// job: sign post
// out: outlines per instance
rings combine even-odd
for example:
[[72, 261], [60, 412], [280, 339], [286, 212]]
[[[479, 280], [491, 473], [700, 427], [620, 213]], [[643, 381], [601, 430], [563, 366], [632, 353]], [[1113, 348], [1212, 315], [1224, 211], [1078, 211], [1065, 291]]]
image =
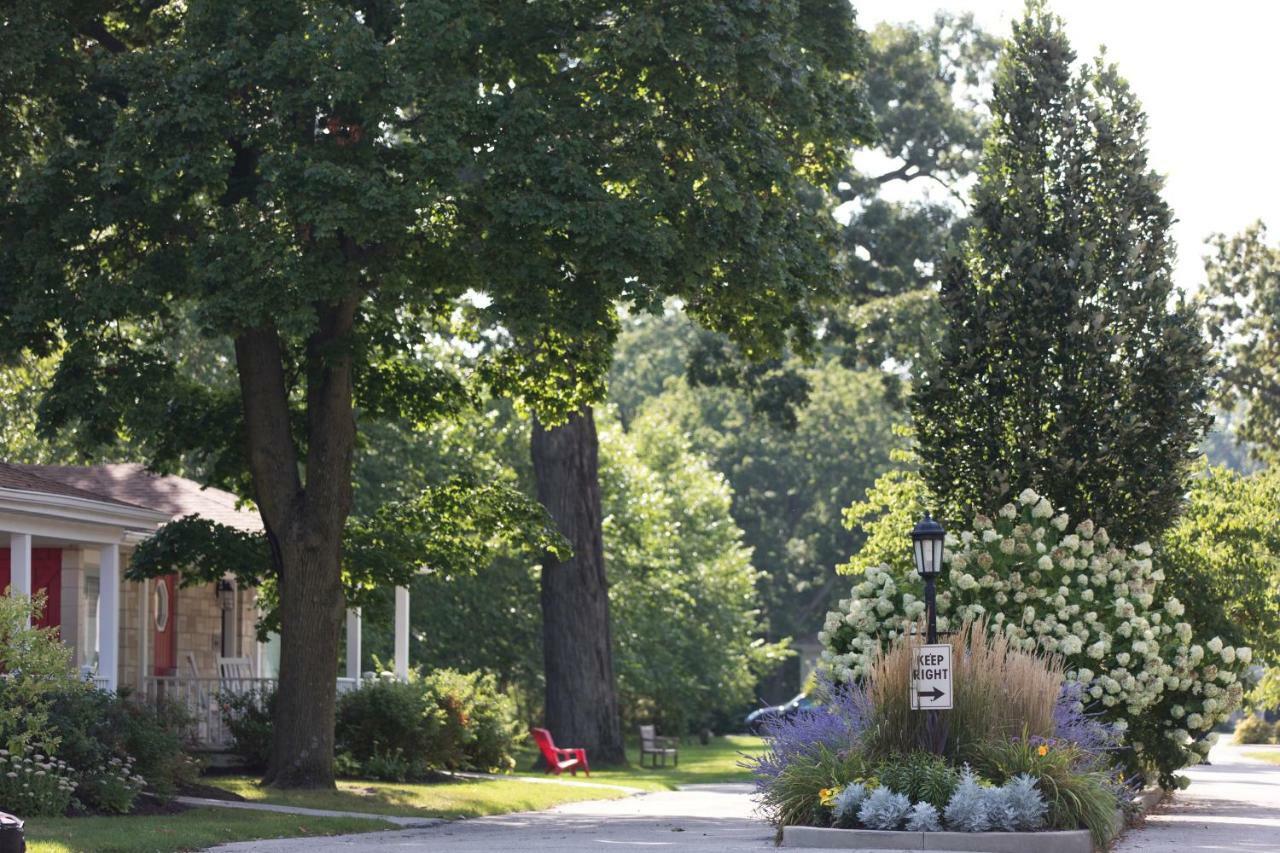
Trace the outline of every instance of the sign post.
[[920, 645], [913, 648], [913, 661], [910, 685], [910, 706], [912, 710], [948, 710], [953, 708], [951, 646], [945, 643]]

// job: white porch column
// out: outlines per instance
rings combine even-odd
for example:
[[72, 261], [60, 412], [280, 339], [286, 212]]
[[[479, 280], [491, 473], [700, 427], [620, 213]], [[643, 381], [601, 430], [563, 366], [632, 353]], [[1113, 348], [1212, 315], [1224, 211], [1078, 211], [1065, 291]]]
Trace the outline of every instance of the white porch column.
[[100, 552], [99, 635], [99, 649], [98, 678], [104, 681], [106, 690], [115, 691], [118, 686], [120, 591], [119, 546], [115, 544], [103, 545]]
[[[360, 608], [351, 608], [346, 611], [346, 677], [354, 680], [358, 683], [361, 676], [360, 668], [362, 652], [362, 616]], [[399, 647], [397, 644], [397, 656]], [[397, 631], [399, 624], [397, 620]]]
[[23, 533], [11, 533], [10, 538], [10, 563], [11, 571], [10, 586], [13, 593], [30, 597], [32, 593], [31, 535]]
[[402, 681], [408, 679], [409, 665], [409, 588], [398, 585], [395, 589], [394, 653], [395, 676]]

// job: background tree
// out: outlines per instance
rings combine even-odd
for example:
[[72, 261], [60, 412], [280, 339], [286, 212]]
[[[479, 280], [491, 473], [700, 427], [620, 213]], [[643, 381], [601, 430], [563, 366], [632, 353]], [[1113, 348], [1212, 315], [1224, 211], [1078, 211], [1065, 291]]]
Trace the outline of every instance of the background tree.
[[[751, 363], [725, 339], [697, 329], [672, 305], [659, 315], [641, 314], [624, 317], [609, 380], [609, 396], [627, 429], [639, 417], [669, 418], [679, 423], [733, 487], [733, 515], [753, 550], [770, 638], [811, 636], [835, 592], [835, 565], [861, 542], [862, 530], [839, 525], [841, 507], [860, 495], [888, 465], [889, 449], [898, 443], [890, 427], [902, 420], [904, 382], [932, 349], [938, 314], [935, 269], [968, 216], [963, 192], [971, 183], [986, 122], [985, 97], [999, 41], [977, 28], [970, 17], [940, 14], [930, 27], [880, 24], [869, 35], [865, 77], [868, 103], [881, 136], [873, 147], [855, 153], [851, 167], [841, 174], [840, 194], [848, 220], [840, 231], [846, 270], [836, 299], [822, 314], [824, 333], [814, 365], [790, 355]], [[763, 688], [788, 699], [798, 687], [798, 675], [788, 670]]]
[[[806, 405], [796, 410], [794, 426], [782, 424], [760, 414], [746, 397], [733, 388], [693, 386], [679, 376], [668, 378], [664, 392], [643, 402], [631, 420], [632, 429], [668, 423], [687, 436], [694, 451], [706, 456], [732, 487], [732, 512], [761, 574], [759, 584], [770, 638], [807, 637], [813, 633], [835, 590], [835, 567], [860, 540], [839, 524], [841, 513], [851, 496], [861, 495], [890, 464], [889, 450], [901, 441], [892, 430], [906, 418], [886, 402], [878, 371], [848, 369], [833, 356], [807, 366], [794, 359], [783, 363], [810, 388]], [[615, 369], [611, 386], [625, 395], [625, 373]]]
[[[600, 437], [600, 474], [605, 552], [609, 567], [613, 656], [617, 668], [621, 718], [627, 725], [657, 720], [670, 731], [689, 731], [708, 724], [719, 729], [750, 705], [755, 677], [785, 653], [780, 645], [763, 642], [757, 575], [729, 509], [729, 486], [688, 443], [675, 424], [656, 418], [642, 418], [626, 433], [606, 414]], [[542, 691], [542, 615], [538, 603], [538, 567], [515, 548], [507, 548], [481, 573], [435, 571], [414, 579], [412, 659], [427, 666], [492, 670], [516, 693], [526, 714], [536, 715]], [[496, 409], [476, 415], [477, 424], [438, 425], [421, 438], [420, 461], [438, 455], [491, 459], [496, 447], [511, 458], [511, 465], [493, 475], [505, 482], [513, 476], [532, 489], [527, 454], [529, 421], [503, 415]], [[367, 632], [371, 654], [385, 656], [391, 647], [386, 624]]]
[[1204, 639], [1219, 635], [1226, 643], [1251, 646], [1262, 661], [1280, 663], [1280, 528], [1276, 524], [1276, 508], [1280, 506], [1280, 473], [1273, 470], [1243, 476], [1224, 468], [1211, 468], [1192, 480], [1185, 513], [1163, 539], [1163, 565], [1167, 578], [1167, 590], [1186, 605], [1185, 618]]
[[611, 575], [610, 597], [616, 609], [619, 684], [627, 724], [655, 721], [665, 731], [684, 733], [738, 722], [728, 715], [740, 713], [752, 704], [752, 691], [759, 677], [775, 668], [786, 655], [786, 643], [764, 643], [757, 578], [741, 529], [732, 521], [729, 484], [692, 450], [676, 424], [645, 418], [627, 434], [615, 425], [603, 430], [601, 484], [606, 515], [603, 529]]
[[1208, 241], [1211, 252], [1206, 258], [1207, 287], [1204, 292], [1209, 311], [1209, 329], [1221, 355], [1219, 374], [1224, 405], [1229, 409], [1244, 407], [1233, 430], [1238, 440], [1251, 446], [1254, 456], [1275, 458], [1280, 452], [1280, 245], [1269, 244], [1265, 225], [1259, 221], [1237, 236], [1216, 235]]
[[1207, 354], [1194, 314], [1172, 291], [1171, 213], [1159, 194], [1160, 180], [1147, 166], [1145, 118], [1135, 97], [1114, 68], [1102, 62], [1073, 73], [1074, 57], [1059, 20], [1033, 3], [1001, 57], [991, 108], [993, 121], [974, 198], [974, 218], [964, 250], [950, 261], [943, 276], [942, 304], [947, 324], [938, 362], [915, 397], [914, 415], [925, 477], [936, 499], [957, 519], [995, 508], [1028, 486], [1044, 492], [1076, 518], [1095, 518], [1124, 543], [1154, 537], [1172, 523], [1181, 502], [1194, 447], [1207, 426]]
[[907, 366], [929, 357], [934, 347], [930, 332], [937, 324], [936, 279], [946, 252], [963, 237], [969, 214], [967, 195], [973, 181], [989, 117], [985, 104], [1001, 42], [975, 24], [972, 15], [938, 12], [931, 26], [880, 23], [868, 35], [867, 97], [880, 137], [874, 148], [859, 154], [843, 177], [840, 190], [849, 217], [842, 236], [850, 265], [844, 302], [830, 317], [830, 339], [839, 343], [846, 363], [880, 367], [887, 358]]

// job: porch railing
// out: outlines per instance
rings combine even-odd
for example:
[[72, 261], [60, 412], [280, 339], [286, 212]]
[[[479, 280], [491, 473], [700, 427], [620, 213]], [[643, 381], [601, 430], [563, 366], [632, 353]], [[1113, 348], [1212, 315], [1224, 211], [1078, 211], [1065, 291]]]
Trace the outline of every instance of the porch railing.
[[[155, 676], [144, 679], [144, 698], [152, 704], [167, 700], [184, 708], [192, 720], [191, 740], [199, 747], [214, 749], [226, 749], [232, 745], [231, 733], [226, 723], [227, 716], [234, 713], [232, 700], [237, 697], [261, 703], [276, 688], [277, 680], [273, 678], [199, 678], [183, 676]], [[342, 693], [357, 689], [365, 682], [357, 679], [337, 678], [337, 691]]]

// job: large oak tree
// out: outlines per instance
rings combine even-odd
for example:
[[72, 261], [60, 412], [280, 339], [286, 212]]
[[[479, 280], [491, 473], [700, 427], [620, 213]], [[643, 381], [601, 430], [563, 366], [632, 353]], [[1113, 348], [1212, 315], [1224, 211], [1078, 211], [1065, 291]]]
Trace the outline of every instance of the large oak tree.
[[[63, 428], [94, 447], [122, 436], [157, 467], [196, 466], [213, 482], [240, 485], [262, 512], [280, 594], [281, 678], [269, 782], [287, 786], [332, 785], [332, 721], [343, 597], [343, 534], [352, 503], [352, 458], [359, 424], [379, 417], [421, 422], [456, 410], [464, 383], [416, 355], [433, 334], [467, 335], [484, 350], [477, 376], [497, 392], [519, 397], [552, 429], [599, 395], [621, 302], [645, 308], [677, 295], [700, 322], [753, 348], [779, 349], [793, 331], [810, 329], [804, 307], [834, 280], [824, 184], [842, 163], [847, 144], [870, 134], [856, 73], [862, 50], [846, 4], [837, 0], [758, 4], [491, 0], [189, 0], [17, 0], [0, 13], [0, 87], [0, 348], [6, 356], [63, 352], [41, 412], [46, 428]], [[178, 368], [193, 334], [204, 369]]]

